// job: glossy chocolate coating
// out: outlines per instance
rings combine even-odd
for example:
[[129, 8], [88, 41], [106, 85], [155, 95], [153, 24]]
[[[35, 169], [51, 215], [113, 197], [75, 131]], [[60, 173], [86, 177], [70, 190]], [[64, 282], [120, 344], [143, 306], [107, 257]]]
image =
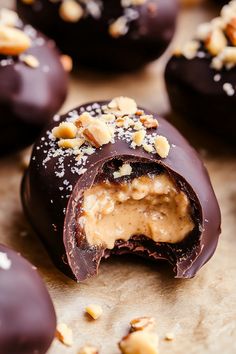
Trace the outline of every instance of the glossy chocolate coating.
[[[167, 88], [172, 109], [191, 124], [195, 124], [199, 128], [216, 134], [222, 137], [227, 141], [236, 144], [236, 125], [235, 114], [236, 94], [230, 95], [224, 91], [223, 86], [226, 83], [232, 84], [232, 88], [236, 86], [236, 67], [229, 70], [224, 69], [217, 71], [211, 68], [211, 58], [207, 52], [205, 58], [196, 58], [189, 60], [182, 56], [173, 56], [168, 63], [166, 69], [165, 76]], [[220, 80], [216, 82], [214, 78], [220, 75]]]
[[[172, 265], [176, 278], [192, 278], [214, 253], [220, 232], [220, 210], [206, 170], [197, 153], [176, 129], [165, 120], [155, 114], [154, 118], [158, 118], [159, 126], [156, 133], [167, 137], [171, 145], [170, 153], [166, 159], [162, 159], [156, 154], [151, 154], [140, 148], [132, 149], [127, 141], [115, 139], [115, 143], [105, 145], [87, 158], [85, 171], [77, 173], [79, 167], [76, 163], [75, 156], [65, 156], [55, 155], [48, 159], [45, 147], [51, 144], [47, 131], [45, 131], [37, 142], [34, 148], [29, 168], [26, 173], [22, 185], [22, 200], [27, 217], [42, 240], [57, 266], [63, 271], [80, 281], [97, 274], [99, 263], [103, 257], [108, 257], [112, 254], [133, 253], [156, 260], [163, 259], [168, 261]], [[189, 237], [179, 244], [156, 243], [142, 235], [133, 236], [128, 242], [117, 241], [114, 249], [110, 251], [100, 246], [90, 246], [78, 222], [81, 211], [80, 207], [83, 200], [83, 190], [88, 188], [98, 181], [105, 180], [112, 180], [114, 168], [123, 162], [131, 163], [134, 167], [132, 174], [124, 180], [132, 179], [149, 171], [164, 172], [169, 174], [178, 188], [186, 193], [191, 203], [192, 213], [196, 227]], [[101, 107], [106, 102], [100, 102], [79, 107], [75, 110], [80, 114], [88, 107]], [[48, 131], [66, 119], [69, 115], [65, 115], [49, 126]], [[155, 129], [151, 129], [147, 134], [152, 134]], [[58, 176], [58, 169], [63, 172]], [[58, 167], [63, 163], [62, 170]]]
[[[89, 15], [74, 23], [67, 22], [62, 19], [59, 14], [59, 8], [61, 1], [54, 3], [48, 0], [38, 0], [31, 6], [24, 4], [19, 0], [17, 4], [18, 11], [24, 20], [31, 23], [49, 36], [54, 39], [61, 50], [74, 58], [75, 64], [80, 63], [84, 65], [102, 69], [123, 70], [134, 70], [159, 57], [165, 50], [169, 44], [174, 34], [178, 6], [176, 0], [149, 0], [141, 6], [131, 7], [135, 12], [136, 19], [131, 21], [128, 33], [117, 38], [110, 36], [108, 32], [108, 27], [110, 23], [124, 14], [124, 9], [121, 5], [121, 0], [106, 0], [100, 1], [101, 5], [101, 16], [97, 18]], [[81, 0], [80, 4], [84, 6]]]
[[[67, 91], [67, 75], [64, 70], [60, 61], [60, 54], [56, 48], [54, 42], [48, 39], [43, 35], [36, 31], [30, 26], [24, 26], [22, 23], [21, 29], [27, 29], [27, 33], [31, 35], [32, 46], [23, 54], [32, 55], [39, 61], [39, 67], [33, 68], [25, 64], [18, 56], [12, 57], [0, 56], [0, 132], [0, 154], [4, 154], [27, 146], [33, 143], [45, 124], [51, 119], [61, 106], [65, 99]], [[5, 65], [7, 59], [9, 64]]]
[[1, 286], [0, 297], [0, 350], [1, 354], [34, 354], [32, 353], [42, 354], [46, 353], [54, 337], [56, 328], [56, 317], [53, 305], [50, 297], [43, 282], [34, 267], [27, 261], [17, 253], [5, 246], [0, 245], [0, 253], [6, 254], [11, 263], [10, 268], [6, 269], [2, 268], [0, 263], [0, 282]]

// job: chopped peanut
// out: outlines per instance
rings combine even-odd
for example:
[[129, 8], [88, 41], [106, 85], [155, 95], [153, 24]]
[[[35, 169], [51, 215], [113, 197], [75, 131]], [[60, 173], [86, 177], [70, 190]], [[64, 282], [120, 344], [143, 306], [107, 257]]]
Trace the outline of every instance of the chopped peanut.
[[18, 55], [24, 52], [30, 47], [31, 43], [31, 41], [29, 37], [22, 31], [18, 29], [5, 26], [0, 26], [0, 54], [5, 55]]
[[214, 56], [218, 55], [226, 46], [227, 44], [227, 40], [222, 30], [218, 28], [215, 28], [210, 34], [206, 40], [205, 43], [205, 45], [210, 54]]
[[35, 57], [31, 55], [23, 55], [21, 58], [22, 61], [27, 65], [32, 68], [36, 68], [40, 65], [38, 59]]
[[165, 339], [166, 341], [170, 341], [174, 340], [175, 337], [173, 333], [171, 332], [167, 333], [166, 332]]
[[71, 72], [73, 67], [73, 62], [72, 58], [68, 55], [61, 55], [60, 60], [65, 71], [67, 72]]
[[77, 128], [73, 123], [69, 122], [61, 122], [60, 125], [54, 128], [53, 127], [52, 133], [54, 136], [55, 137], [61, 139], [59, 138], [66, 139], [72, 139], [76, 137], [77, 129]]
[[98, 352], [97, 348], [96, 348], [92, 346], [86, 346], [82, 347], [79, 351], [78, 354], [98, 354]]
[[118, 178], [129, 175], [132, 173], [132, 168], [130, 164], [123, 164], [119, 169], [119, 171], [114, 172], [113, 175], [115, 179]]
[[82, 127], [86, 127], [88, 125], [95, 120], [94, 119], [88, 112], [87, 112], [82, 113], [77, 119], [76, 119], [74, 123], [78, 128]]
[[200, 46], [199, 42], [195, 40], [193, 40], [188, 42], [184, 45], [184, 46], [181, 52], [181, 53], [185, 58], [189, 59], [189, 60], [194, 58], [195, 57]]
[[145, 144], [147, 143], [143, 144], [143, 147], [145, 151], [149, 153], [153, 152], [153, 146], [149, 144]]
[[142, 130], [143, 128], [143, 124], [139, 121], [135, 123], [133, 128], [135, 129], [133, 130]]
[[169, 143], [166, 137], [160, 135], [156, 137], [154, 143], [156, 151], [161, 158], [165, 158], [167, 157], [169, 153], [170, 147]]
[[125, 16], [122, 16], [117, 19], [111, 24], [110, 25], [108, 30], [110, 35], [114, 38], [117, 38], [121, 36], [126, 34], [128, 30], [127, 24], [127, 20]]
[[73, 0], [65, 0], [67, 1], [63, 1], [60, 7], [59, 12], [60, 16], [64, 21], [69, 22], [78, 22], [82, 17], [84, 12], [82, 7], [81, 6], [77, 1]]
[[236, 17], [235, 17], [227, 24], [226, 29], [226, 33], [228, 37], [233, 45], [234, 46], [236, 46]]
[[19, 17], [17, 13], [16, 12], [9, 9], [3, 8], [1, 9], [0, 10], [0, 24], [3, 25], [11, 27], [15, 27], [16, 26], [18, 21], [19, 21]]
[[101, 306], [100, 305], [92, 304], [88, 306], [85, 309], [88, 314], [95, 320], [96, 320], [102, 315], [103, 311]]
[[137, 106], [136, 102], [132, 99], [127, 97], [124, 97], [120, 96], [122, 97], [117, 97], [112, 100], [108, 105], [106, 108], [107, 111], [114, 114], [118, 116], [130, 115], [135, 114], [137, 110]]
[[78, 148], [82, 146], [85, 141], [85, 139], [81, 138], [76, 138], [72, 139], [62, 139], [58, 141], [58, 146], [61, 148]]
[[158, 122], [155, 118], [154, 119], [152, 115], [142, 115], [139, 120], [140, 120], [140, 121], [145, 127], [149, 129], [150, 128], [157, 128], [158, 126]]
[[73, 342], [73, 335], [72, 331], [66, 324], [62, 323], [57, 325], [56, 333], [56, 337], [64, 344], [67, 346], [72, 346]]
[[133, 134], [132, 139], [134, 143], [138, 146], [141, 146], [144, 140], [146, 135], [146, 131], [144, 130], [140, 130], [134, 133]]
[[156, 334], [149, 331], [143, 330], [145, 331], [136, 331], [129, 334], [125, 337], [123, 338], [119, 344], [120, 349], [123, 354], [158, 354], [158, 337]]
[[115, 115], [111, 114], [102, 114], [100, 118], [102, 120], [105, 122], [114, 122], [115, 120]]
[[97, 147], [97, 148], [109, 143], [112, 139], [112, 133], [108, 126], [107, 127], [106, 123], [97, 119], [95, 119], [84, 129], [83, 133], [84, 137], [94, 146]]

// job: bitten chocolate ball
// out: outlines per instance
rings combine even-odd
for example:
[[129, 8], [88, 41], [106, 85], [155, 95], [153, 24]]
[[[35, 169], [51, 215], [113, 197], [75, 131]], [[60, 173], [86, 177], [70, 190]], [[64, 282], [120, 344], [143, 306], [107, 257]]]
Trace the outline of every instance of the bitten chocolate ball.
[[203, 130], [207, 130], [222, 137], [227, 141], [235, 145], [236, 141], [236, 122], [235, 115], [236, 91], [236, 1], [232, 1], [223, 7], [220, 16], [214, 19], [209, 23], [201, 24], [197, 29], [195, 39], [185, 44], [181, 50], [177, 50], [175, 54], [168, 62], [165, 75], [167, 87], [171, 104], [174, 111], [187, 120], [191, 124], [195, 124]]
[[39, 134], [43, 126], [49, 121], [62, 105], [66, 96], [67, 90], [67, 75], [60, 61], [60, 55], [53, 42], [38, 32], [32, 26], [23, 24], [15, 12], [5, 9], [0, 9], [0, 120], [0, 154], [2, 154], [19, 149], [31, 144]]
[[178, 8], [176, 0], [90, 0], [86, 1], [82, 0], [69, 0], [65, 1], [61, 0], [55, 2], [48, 0], [35, 0], [29, 5], [20, 0], [16, 2], [18, 10], [24, 20], [31, 23], [49, 36], [55, 40], [61, 50], [74, 58], [74, 62], [100, 69], [125, 70], [134, 70], [159, 57], [165, 50], [169, 44], [174, 34]]
[[219, 207], [206, 170], [198, 155], [178, 131], [165, 120], [153, 113], [138, 108], [134, 100], [126, 97], [118, 97], [109, 102], [95, 102], [81, 106], [61, 117], [56, 116], [53, 123], [45, 130], [34, 147], [30, 164], [22, 183], [22, 199], [26, 215], [48, 250], [57, 266], [63, 271], [80, 281], [97, 274], [99, 264], [102, 258], [107, 258], [114, 254], [132, 253], [155, 260], [166, 260], [172, 265], [176, 278], [192, 278], [214, 253], [220, 232], [220, 214]]
[[0, 350], [1, 354], [34, 354], [32, 353], [42, 354], [46, 353], [54, 337], [56, 328], [56, 317], [53, 305], [50, 297], [46, 288], [34, 267], [27, 261], [17, 253], [5, 246], [0, 245], [0, 282], [1, 286], [0, 297]]

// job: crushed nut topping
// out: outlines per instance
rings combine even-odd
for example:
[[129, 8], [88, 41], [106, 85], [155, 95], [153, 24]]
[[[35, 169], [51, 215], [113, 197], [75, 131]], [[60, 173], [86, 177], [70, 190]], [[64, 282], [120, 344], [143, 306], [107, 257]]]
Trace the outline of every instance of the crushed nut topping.
[[[212, 60], [211, 67], [217, 70], [221, 70], [225, 66], [229, 69], [236, 65], [234, 55], [231, 62], [230, 59], [226, 60], [224, 54], [226, 48], [232, 48], [236, 47], [236, 0], [232, 0], [226, 5], [222, 9], [219, 17], [214, 18], [212, 21], [205, 23], [199, 25], [196, 31], [195, 39], [191, 41], [186, 43], [182, 50], [178, 50], [174, 55], [183, 55], [188, 59], [192, 59], [196, 57], [200, 58], [204, 58], [205, 56], [204, 50], [212, 56]], [[230, 42], [228, 45], [228, 41]]]
[[68, 55], [61, 55], [60, 59], [63, 67], [66, 72], [71, 72], [73, 68], [73, 62], [72, 58]]
[[91, 144], [97, 148], [98, 148], [111, 142], [112, 138], [112, 133], [108, 126], [107, 126], [105, 122], [95, 119], [93, 119], [83, 131], [83, 134], [86, 140], [91, 143]]
[[98, 348], [96, 348], [92, 346], [86, 346], [82, 347], [79, 351], [78, 354], [97, 354], [99, 353], [97, 349]]
[[61, 5], [59, 9], [59, 13], [62, 19], [67, 22], [78, 22], [82, 17], [84, 12], [82, 7], [81, 6], [77, 1], [73, 0], [64, 0]]
[[[106, 104], [96, 102], [85, 106], [80, 106], [78, 110], [70, 111], [62, 122], [58, 114], [53, 118], [55, 125], [51, 131], [47, 131], [47, 137], [43, 137], [35, 149], [41, 149], [43, 152], [43, 166], [46, 170], [48, 164], [51, 159], [56, 157], [55, 176], [62, 180], [60, 192], [63, 198], [69, 198], [70, 194], [68, 189], [72, 186], [64, 187], [63, 180], [67, 168], [72, 174], [82, 175], [87, 171], [87, 167], [90, 160], [90, 155], [99, 154], [100, 149], [105, 149], [107, 144], [109, 144], [108, 148], [115, 156], [117, 153], [117, 142], [122, 142], [128, 146], [132, 156], [132, 150], [139, 149], [143, 149], [143, 153], [155, 155], [158, 159], [155, 143], [156, 138], [160, 135], [161, 127], [157, 122], [156, 128], [153, 127], [156, 119], [155, 117], [137, 109], [137, 105], [135, 101], [129, 98], [120, 97], [122, 99], [116, 98]], [[114, 178], [118, 178], [129, 175], [132, 172], [130, 164], [125, 164], [114, 172]], [[161, 148], [161, 141], [158, 148], [162, 158], [167, 157], [167, 146]], [[147, 128], [146, 123], [151, 121]], [[143, 115], [146, 118], [140, 120]], [[128, 111], [133, 113], [128, 115]]]
[[215, 28], [210, 34], [206, 40], [205, 42], [205, 46], [206, 48], [212, 56], [216, 56], [217, 55], [225, 48], [227, 44], [227, 40], [222, 30], [218, 28]]
[[32, 55], [21, 55], [21, 59], [23, 63], [24, 62], [27, 65], [32, 68], [37, 68], [40, 64], [37, 58]]
[[157, 128], [158, 126], [158, 121], [155, 119], [154, 119], [152, 115], [141, 115], [140, 120], [141, 123], [147, 128]]
[[73, 335], [72, 331], [66, 324], [62, 323], [61, 323], [57, 325], [56, 333], [56, 337], [64, 344], [67, 346], [72, 346], [73, 342]]
[[154, 142], [155, 148], [157, 152], [161, 158], [165, 158], [167, 157], [169, 153], [170, 147], [169, 143], [166, 137], [162, 136], [157, 136]]
[[227, 24], [226, 29], [226, 34], [230, 40], [230, 42], [234, 45], [232, 46], [236, 46], [236, 15], [235, 17], [231, 19], [231, 21]]
[[[229, 70], [236, 66], [236, 0], [232, 0], [222, 8], [220, 15], [209, 22], [203, 23], [198, 26], [195, 35], [195, 39], [186, 43], [181, 50], [177, 49], [174, 54], [176, 57], [181, 55], [190, 60], [196, 58], [207, 60], [211, 59], [210, 68], [219, 71], [224, 69]], [[236, 92], [235, 88], [229, 88], [228, 83], [221, 80], [220, 83], [224, 92], [229, 96], [233, 96]], [[217, 83], [220, 81], [215, 79], [216, 74], [212, 70], [212, 80]]]
[[122, 97], [117, 97], [112, 100], [107, 106], [104, 110], [108, 113], [112, 113], [116, 116], [120, 117], [121, 116], [128, 115], [132, 115], [136, 113], [137, 109], [137, 105], [135, 101], [133, 99], [126, 97], [120, 96]]
[[101, 306], [100, 305], [92, 304], [88, 306], [85, 309], [86, 312], [95, 320], [96, 320], [102, 315], [103, 311]]
[[19, 29], [14, 28], [0, 25], [0, 54], [3, 55], [18, 55], [24, 52], [29, 48], [31, 44], [31, 40], [30, 39], [24, 32]]
[[14, 27], [18, 24], [19, 20], [19, 18], [18, 14], [14, 11], [5, 8], [1, 8], [3, 9], [0, 9], [0, 25], [12, 27]]
[[125, 16], [122, 16], [117, 19], [111, 24], [110, 23], [109, 29], [109, 33], [112, 37], [117, 38], [121, 36], [124, 36], [128, 31], [128, 25], [127, 20]]
[[65, 149], [72, 148], [70, 149], [78, 148], [84, 144], [85, 140], [86, 139], [80, 138], [75, 138], [71, 139], [60, 139], [58, 142], [58, 146], [62, 148], [67, 148]]
[[132, 138], [134, 143], [138, 146], [141, 146], [143, 142], [146, 135], [146, 131], [144, 130], [140, 130], [134, 133], [133, 134]]
[[73, 123], [69, 122], [63, 122], [57, 127], [56, 127], [52, 130], [52, 134], [53, 134], [55, 138], [69, 139], [73, 139], [75, 138], [77, 133], [77, 129], [75, 125]]
[[[0, 66], [6, 66], [13, 65], [17, 59], [18, 60], [23, 63], [35, 69], [41, 66], [37, 58], [31, 54], [27, 54], [27, 50], [31, 47], [40, 47], [45, 43], [45, 39], [32, 27], [28, 24], [24, 25], [16, 12], [12, 10], [1, 8], [0, 11], [0, 56], [2, 56], [0, 59]], [[42, 72], [45, 68], [45, 66], [42, 66]]]

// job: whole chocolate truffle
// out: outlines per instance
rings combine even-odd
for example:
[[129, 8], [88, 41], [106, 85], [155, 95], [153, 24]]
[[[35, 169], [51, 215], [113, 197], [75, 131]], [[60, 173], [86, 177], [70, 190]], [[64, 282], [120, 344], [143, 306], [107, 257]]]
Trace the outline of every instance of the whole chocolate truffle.
[[157, 58], [163, 53], [169, 44], [174, 34], [178, 7], [177, 0], [73, 0], [62, 1], [38, 0], [34, 1], [29, 5], [20, 0], [16, 2], [18, 10], [24, 20], [31, 23], [56, 41], [57, 45], [66, 53], [72, 56], [77, 64], [78, 62], [84, 65], [102, 69], [125, 70], [131, 70], [136, 69]]
[[206, 170], [196, 152], [173, 126], [163, 119], [156, 115], [138, 108], [135, 101], [126, 97], [118, 97], [109, 102], [95, 102], [81, 106], [61, 117], [56, 116], [53, 123], [44, 132], [35, 145], [30, 164], [22, 183], [22, 200], [27, 217], [42, 240], [58, 267], [80, 281], [96, 274], [101, 260], [113, 254], [132, 253], [155, 260], [166, 260], [172, 265], [176, 278], [192, 278], [201, 266], [212, 256], [216, 247], [220, 231], [220, 214], [219, 207]]
[[15, 12], [5, 9], [0, 9], [0, 119], [0, 154], [19, 149], [31, 144], [39, 134], [42, 128], [54, 114], [58, 111], [65, 99], [67, 91], [67, 75], [60, 61], [60, 55], [55, 46], [54, 42], [48, 39], [29, 25], [24, 25]]
[[236, 91], [236, 1], [233, 1], [223, 7], [220, 16], [209, 23], [205, 23], [199, 26], [197, 30], [195, 39], [185, 44], [182, 49], [177, 51], [175, 55], [168, 62], [165, 75], [168, 93], [173, 110], [181, 116], [204, 130], [206, 129], [213, 133], [217, 134], [233, 144], [236, 144], [236, 124], [235, 115]]
[[34, 354], [32, 353], [42, 354], [46, 353], [54, 337], [56, 328], [56, 318], [54, 308], [50, 297], [42, 280], [33, 266], [16, 252], [3, 245], [0, 245], [0, 282], [1, 286], [0, 297], [0, 350], [1, 354]]

